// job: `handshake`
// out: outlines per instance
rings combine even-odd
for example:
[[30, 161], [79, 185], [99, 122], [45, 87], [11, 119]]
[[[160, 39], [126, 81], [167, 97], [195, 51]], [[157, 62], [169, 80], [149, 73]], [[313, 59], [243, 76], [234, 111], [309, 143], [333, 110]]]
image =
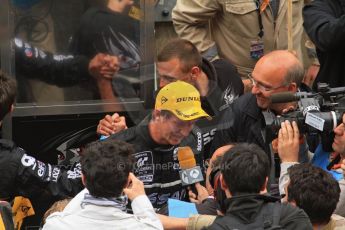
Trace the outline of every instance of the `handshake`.
[[93, 57], [90, 61], [88, 67], [88, 68], [89, 73], [97, 80], [98, 79], [106, 78], [104, 79], [112, 79], [119, 70], [120, 68], [120, 61], [119, 57], [106, 54], [102, 53], [100, 53]]

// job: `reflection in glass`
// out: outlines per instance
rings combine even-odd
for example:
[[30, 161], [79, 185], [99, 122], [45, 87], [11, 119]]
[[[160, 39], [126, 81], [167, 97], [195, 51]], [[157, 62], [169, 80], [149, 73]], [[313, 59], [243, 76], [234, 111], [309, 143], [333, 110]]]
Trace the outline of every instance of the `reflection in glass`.
[[[16, 72], [16, 77], [18, 81], [19, 91], [17, 102], [22, 103], [57, 103], [67, 101], [73, 101], [103, 99], [109, 99], [113, 101], [122, 101], [128, 98], [137, 98], [140, 90], [140, 65], [141, 61], [140, 42], [140, 12], [139, 1], [126, 0], [118, 1], [111, 0], [92, 5], [85, 1], [51, 0], [36, 0], [28, 1], [12, 0], [11, 5], [15, 22], [13, 43], [15, 48]], [[109, 61], [112, 57], [116, 57], [116, 67]], [[115, 68], [117, 74], [113, 74]]]

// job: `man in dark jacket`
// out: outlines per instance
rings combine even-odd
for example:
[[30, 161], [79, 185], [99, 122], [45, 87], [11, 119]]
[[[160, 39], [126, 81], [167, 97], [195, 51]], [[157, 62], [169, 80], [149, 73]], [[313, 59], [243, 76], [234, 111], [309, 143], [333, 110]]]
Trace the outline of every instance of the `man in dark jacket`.
[[134, 156], [135, 162], [134, 175], [144, 183], [146, 193], [154, 207], [158, 209], [167, 203], [168, 198], [178, 199], [182, 200], [187, 198], [186, 187], [183, 188], [179, 174], [180, 169], [178, 155], [178, 146], [190, 146], [193, 151], [196, 161], [203, 169], [203, 147], [201, 133], [192, 128], [197, 119], [210, 116], [201, 108], [200, 95], [197, 89], [191, 85], [181, 81], [177, 81], [167, 85], [160, 90], [156, 98], [155, 108], [150, 117], [137, 126], [122, 131], [109, 137], [106, 141], [111, 141], [114, 139], [121, 140], [133, 144], [135, 152]]
[[231, 105], [224, 113], [219, 125], [221, 129], [217, 131], [215, 139], [213, 143], [214, 150], [230, 142], [247, 142], [256, 144], [266, 151], [269, 143], [266, 144], [261, 130], [265, 127], [265, 123], [262, 111], [269, 111], [277, 115], [282, 114], [283, 110], [294, 104], [288, 103], [280, 103], [272, 104], [270, 98], [274, 93], [288, 92], [295, 93], [303, 78], [304, 70], [301, 64], [294, 55], [287, 51], [273, 51], [260, 59], [255, 66], [253, 73], [249, 76], [253, 85], [252, 92], [242, 96]]
[[266, 192], [266, 185], [268, 180], [269, 170], [269, 160], [266, 155], [256, 144], [239, 144], [230, 149], [223, 157], [221, 165], [221, 188], [225, 191], [227, 199], [225, 201], [224, 216], [218, 216], [212, 224], [205, 229], [217, 230], [218, 229], [291, 229], [295, 230], [299, 229], [303, 230], [312, 229], [312, 226], [307, 215], [300, 209], [289, 204], [281, 204], [278, 199], [265, 195], [261, 195]]
[[[46, 195], [59, 199], [69, 196], [73, 196], [79, 192], [83, 187], [81, 181], [81, 170], [80, 163], [70, 167], [64, 168], [47, 164], [37, 160], [26, 153], [24, 149], [17, 147], [11, 140], [0, 139], [0, 200], [5, 200], [10, 201], [16, 196], [22, 196], [30, 198], [34, 198]], [[12, 111], [16, 93], [16, 84], [14, 80], [4, 76], [0, 71], [0, 125], [5, 115]]]
[[[253, 84], [252, 92], [244, 95], [239, 98], [225, 111], [220, 120], [217, 132], [213, 141], [211, 151], [232, 142], [243, 142], [254, 143], [258, 145], [264, 150], [271, 160], [272, 165], [274, 165], [274, 152], [271, 144], [272, 140], [266, 139], [265, 128], [265, 121], [263, 111], [279, 115], [283, 113], [283, 110], [296, 105], [289, 103], [280, 103], [272, 104], [270, 98], [272, 94], [283, 92], [287, 92], [295, 93], [304, 75], [304, 70], [301, 64], [293, 54], [287, 51], [273, 51], [260, 59], [255, 66], [254, 70], [250, 77]], [[300, 148], [302, 162], [307, 160], [306, 157], [307, 147], [304, 143]], [[271, 167], [270, 186], [275, 177], [274, 167]], [[274, 190], [272, 194], [279, 194], [278, 190]]]
[[317, 83], [322, 82], [328, 83], [332, 87], [345, 87], [345, 47], [344, 43], [345, 37], [345, 0], [334, 0], [330, 1], [326, 0], [315, 0], [303, 8], [304, 27], [308, 35], [315, 45], [316, 47], [317, 54], [320, 64], [320, 69], [314, 83], [313, 88], [316, 89]]

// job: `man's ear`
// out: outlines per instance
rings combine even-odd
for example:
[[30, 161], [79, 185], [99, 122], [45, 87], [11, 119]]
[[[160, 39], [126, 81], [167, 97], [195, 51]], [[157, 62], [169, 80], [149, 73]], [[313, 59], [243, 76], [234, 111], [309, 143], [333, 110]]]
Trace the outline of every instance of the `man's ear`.
[[10, 112], [13, 112], [14, 108], [14, 105], [12, 103], [10, 110]]
[[128, 174], [127, 181], [124, 187], [124, 188], [128, 188], [131, 182], [130, 178], [130, 174]]
[[220, 174], [220, 182], [221, 188], [225, 193], [227, 198], [233, 197], [232, 196], [232, 195], [227, 184], [226, 183], [224, 179], [223, 174]]
[[260, 194], [264, 194], [267, 193], [268, 178], [267, 176], [265, 179], [265, 181], [261, 189], [260, 190]]
[[194, 68], [193, 66], [191, 70], [192, 80], [196, 80], [196, 78], [200, 75], [201, 71], [200, 67], [196, 66], [194, 66]]
[[288, 201], [288, 203], [296, 207], [297, 207], [297, 205], [295, 201], [296, 200], [290, 200], [292, 201]]
[[85, 188], [86, 186], [86, 179], [84, 174], [82, 173], [81, 177], [82, 181], [82, 183], [84, 186]]
[[158, 121], [161, 116], [159, 115], [161, 115], [161, 111], [159, 110], [154, 109], [152, 112], [152, 120], [154, 121]]
[[225, 191], [228, 190], [228, 187], [223, 177], [223, 174], [220, 174], [220, 177], [221, 189]]
[[294, 92], [298, 92], [297, 91], [298, 88], [296, 83], [294, 82], [293, 82], [289, 84], [288, 91]]

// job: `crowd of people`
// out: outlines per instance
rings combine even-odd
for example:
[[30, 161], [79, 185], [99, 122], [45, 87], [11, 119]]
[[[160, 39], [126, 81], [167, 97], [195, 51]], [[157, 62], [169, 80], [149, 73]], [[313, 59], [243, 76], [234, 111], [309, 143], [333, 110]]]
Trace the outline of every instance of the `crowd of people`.
[[[343, 173], [345, 163], [345, 111], [337, 111], [340, 115], [331, 132], [332, 153], [325, 152], [320, 140], [301, 129], [301, 121], [296, 119], [281, 120], [277, 132], [269, 133], [266, 123], [267, 115], [279, 117], [299, 109], [296, 101], [273, 103], [271, 98], [273, 94], [312, 91], [318, 82], [329, 83], [332, 88], [344, 86], [342, 78], [342, 43], [345, 5], [339, 0], [330, 3], [323, 0], [315, 0], [305, 6], [301, 0], [292, 1], [293, 22], [287, 31], [287, 1], [178, 0], [172, 15], [176, 31], [181, 38], [171, 40], [158, 51], [156, 63], [160, 89], [154, 94], [152, 109], [139, 124], [128, 128], [126, 118], [116, 113], [107, 115], [99, 123], [96, 131], [103, 138], [87, 145], [81, 153], [80, 161], [72, 165], [53, 165], [39, 161], [9, 140], [0, 139], [0, 229], [15, 229], [9, 204], [17, 195], [30, 199], [45, 195], [58, 202], [44, 216], [41, 227], [45, 230], [62, 229], [307, 229], [345, 230], [345, 182]], [[51, 55], [18, 39], [14, 40], [20, 71], [38, 75], [52, 84], [79, 83], [89, 76], [109, 82], [120, 68], [135, 67], [140, 63], [136, 37], [130, 38], [134, 43], [125, 47], [132, 58], [129, 63], [122, 63], [126, 52], [108, 53], [113, 40], [125, 35], [114, 31], [123, 15], [118, 14], [134, 3], [130, 0], [110, 0], [107, 9], [91, 9], [86, 13], [73, 43], [75, 56], [64, 56], [58, 61]], [[313, 87], [304, 84], [305, 68], [301, 60], [301, 40], [304, 27], [311, 40], [315, 43], [320, 69]], [[13, 111], [18, 86], [15, 80], [0, 72], [0, 125], [5, 116]], [[24, 52], [28, 49], [35, 51], [49, 70], [41, 74], [36, 62]], [[295, 52], [287, 51], [290, 28]], [[96, 16], [109, 23], [91, 24]], [[323, 127], [322, 119], [314, 115], [314, 122]], [[90, 31], [103, 30], [101, 38], [97, 33], [83, 33]], [[132, 36], [135, 28], [130, 27], [128, 36]], [[59, 79], [61, 71], [68, 74]], [[188, 206], [187, 214], [175, 215], [184, 212]], [[316, 143], [317, 149], [310, 149]]]

